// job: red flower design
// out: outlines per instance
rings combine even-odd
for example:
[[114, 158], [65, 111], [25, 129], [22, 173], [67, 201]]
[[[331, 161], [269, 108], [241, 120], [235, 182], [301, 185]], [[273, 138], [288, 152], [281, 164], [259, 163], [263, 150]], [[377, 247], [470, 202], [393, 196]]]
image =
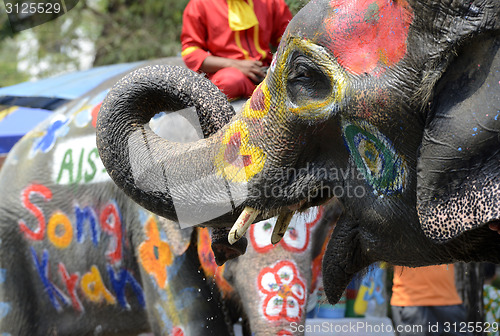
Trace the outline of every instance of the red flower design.
[[245, 182], [249, 180], [256, 174], [262, 170], [265, 162], [265, 154], [262, 149], [249, 143], [250, 137], [247, 124], [239, 120], [229, 126], [223, 135], [221, 148], [215, 162], [219, 174], [228, 180], [236, 182]]
[[264, 297], [262, 308], [264, 316], [269, 320], [274, 321], [284, 319], [297, 322], [300, 321], [305, 303], [306, 293], [304, 281], [300, 277], [295, 264], [290, 261], [285, 260], [277, 262], [274, 267], [267, 267], [261, 270], [258, 277], [258, 287], [260, 292]]
[[182, 328], [175, 326], [177, 327], [173, 327], [172, 332], [172, 336], [184, 336], [184, 332]]
[[249, 166], [252, 162], [251, 155], [244, 155], [240, 154], [240, 149], [242, 145], [241, 135], [240, 131], [236, 133], [232, 134], [224, 152], [224, 158], [227, 162], [231, 162], [235, 167], [243, 168]]
[[254, 250], [260, 253], [264, 253], [279, 245], [291, 252], [303, 252], [308, 248], [311, 234], [311, 230], [320, 219], [323, 213], [323, 207], [315, 207], [309, 209], [302, 213], [294, 216], [282, 240], [277, 245], [272, 245], [270, 241], [270, 237], [275, 224], [276, 224], [276, 217], [253, 224], [250, 228], [250, 239]]
[[247, 118], [254, 119], [262, 118], [268, 113], [270, 105], [270, 95], [269, 90], [265, 82], [263, 82], [257, 86], [248, 102], [245, 105], [243, 111], [243, 116]]
[[325, 22], [325, 28], [330, 40], [329, 48], [333, 51], [340, 65], [354, 74], [369, 73], [380, 74], [388, 67], [399, 61], [406, 53], [407, 46], [406, 42], [409, 26], [414, 18], [409, 6], [405, 0], [396, 1], [384, 0], [354, 0], [350, 1], [340, 0], [333, 0], [329, 3], [332, 8], [332, 13]]

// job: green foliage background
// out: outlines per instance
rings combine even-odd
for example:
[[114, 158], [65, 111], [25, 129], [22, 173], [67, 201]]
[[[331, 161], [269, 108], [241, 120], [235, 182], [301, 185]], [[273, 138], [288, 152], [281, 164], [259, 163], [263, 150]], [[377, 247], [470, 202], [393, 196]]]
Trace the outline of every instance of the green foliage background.
[[[79, 41], [83, 39], [93, 42], [95, 46], [95, 57], [92, 66], [136, 61], [176, 55], [180, 52], [180, 33], [182, 25], [182, 13], [189, 0], [80, 0], [76, 7], [64, 15], [52, 21], [17, 34], [12, 34], [3, 2], [0, 6], [0, 87], [15, 84], [30, 79], [33, 75], [19, 70], [19, 53], [26, 45], [36, 43], [36, 48], [25, 57], [30, 65], [44, 64], [37, 72], [36, 77], [41, 78], [67, 71], [81, 70], [79, 55], [84, 51]], [[294, 15], [309, 0], [285, 0]]]

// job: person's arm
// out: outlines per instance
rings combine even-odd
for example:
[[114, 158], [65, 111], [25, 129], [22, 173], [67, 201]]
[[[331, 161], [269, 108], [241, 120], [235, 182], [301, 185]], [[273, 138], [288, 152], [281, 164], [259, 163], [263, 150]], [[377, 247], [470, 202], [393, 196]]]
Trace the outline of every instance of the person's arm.
[[280, 43], [281, 38], [285, 31], [288, 24], [293, 17], [289, 8], [286, 3], [282, 0], [276, 0], [274, 4], [275, 9], [273, 12], [273, 23], [274, 21], [273, 32], [271, 42], [272, 45], [276, 47]]
[[238, 69], [255, 83], [259, 83], [265, 76], [265, 74], [262, 69], [262, 62], [253, 60], [240, 60], [208, 55], [205, 59], [201, 65], [200, 70], [206, 73], [212, 73], [216, 72], [221, 69], [228, 67], [233, 67]]
[[181, 37], [182, 51], [181, 55], [187, 67], [194, 71], [199, 71], [204, 60], [209, 54], [206, 42], [208, 33], [204, 17], [205, 15], [203, 8], [197, 1], [190, 1], [183, 12], [183, 21]]

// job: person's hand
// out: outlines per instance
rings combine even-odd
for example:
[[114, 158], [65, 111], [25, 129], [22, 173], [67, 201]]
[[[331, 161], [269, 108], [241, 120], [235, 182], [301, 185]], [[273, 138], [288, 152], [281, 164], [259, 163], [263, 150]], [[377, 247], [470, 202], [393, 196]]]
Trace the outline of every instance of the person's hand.
[[232, 66], [238, 69], [255, 83], [260, 83], [265, 76], [266, 75], [263, 71], [261, 67], [262, 67], [262, 62], [253, 60], [233, 60], [234, 62]]
[[256, 84], [260, 83], [264, 79], [266, 74], [262, 67], [262, 62], [255, 60], [243, 60], [231, 59], [217, 56], [209, 55], [203, 62], [200, 68], [200, 70], [206, 73], [214, 73], [220, 70], [227, 67], [233, 67], [239, 70], [251, 80]]
[[233, 60], [233, 61], [231, 66], [238, 69], [255, 83], [257, 84], [261, 82], [265, 78], [266, 74], [262, 69], [262, 65], [263, 65], [261, 61], [249, 60]]

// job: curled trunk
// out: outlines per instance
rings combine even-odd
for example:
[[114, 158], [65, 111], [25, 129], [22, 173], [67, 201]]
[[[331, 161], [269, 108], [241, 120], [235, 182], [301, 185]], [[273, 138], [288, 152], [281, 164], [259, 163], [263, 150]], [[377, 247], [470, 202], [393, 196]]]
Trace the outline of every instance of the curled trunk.
[[[114, 181], [126, 194], [143, 207], [164, 217], [180, 222], [182, 226], [193, 225], [211, 221], [221, 221], [219, 217], [233, 210], [235, 206], [225, 180], [217, 174], [214, 165], [214, 159], [220, 150], [218, 130], [230, 120], [234, 114], [234, 110], [225, 97], [211, 82], [199, 75], [185, 68], [163, 65], [157, 65], [140, 69], [126, 76], [113, 87], [103, 103], [97, 119], [97, 145], [103, 164]], [[203, 134], [206, 138], [193, 143], [184, 144], [170, 142], [158, 136], [149, 128], [148, 123], [154, 115], [161, 112], [175, 111], [194, 105]]]

